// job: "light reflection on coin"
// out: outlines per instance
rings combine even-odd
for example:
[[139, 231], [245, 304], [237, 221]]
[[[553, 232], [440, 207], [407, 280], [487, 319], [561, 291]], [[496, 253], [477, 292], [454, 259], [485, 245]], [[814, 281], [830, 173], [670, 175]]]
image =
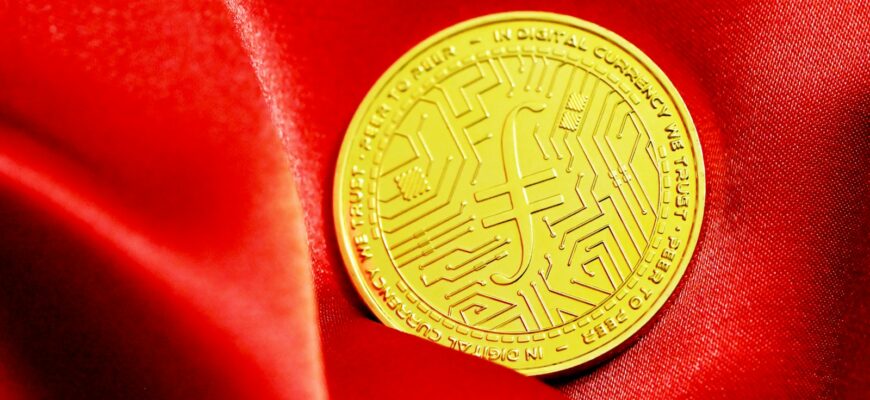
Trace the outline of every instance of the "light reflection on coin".
[[687, 267], [697, 241], [703, 212], [705, 185], [703, 163], [697, 133], [683, 101], [659, 68], [623, 38], [590, 23], [557, 14], [523, 12], [491, 15], [458, 24], [434, 35], [401, 57], [375, 84], [356, 112], [345, 137], [337, 167], [334, 191], [335, 222], [341, 250], [353, 283], [375, 315], [391, 327], [531, 375], [548, 375], [594, 363], [628, 341], [653, 317], [674, 290]]

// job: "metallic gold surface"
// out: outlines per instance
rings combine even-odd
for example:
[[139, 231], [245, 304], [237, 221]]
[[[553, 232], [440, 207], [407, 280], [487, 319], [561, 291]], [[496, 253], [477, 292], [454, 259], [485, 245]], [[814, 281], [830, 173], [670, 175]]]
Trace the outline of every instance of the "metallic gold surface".
[[705, 184], [701, 151], [695, 127], [679, 94], [657, 66], [629, 42], [600, 27], [571, 17], [545, 13], [522, 12], [491, 15], [464, 22], [434, 35], [401, 57], [375, 84], [354, 115], [343, 144], [336, 171], [334, 201], [336, 229], [344, 259], [355, 286], [376, 316], [389, 326], [532, 375], [551, 374], [592, 363], [613, 352], [647, 324], [678, 284], [694, 251], [703, 212]]

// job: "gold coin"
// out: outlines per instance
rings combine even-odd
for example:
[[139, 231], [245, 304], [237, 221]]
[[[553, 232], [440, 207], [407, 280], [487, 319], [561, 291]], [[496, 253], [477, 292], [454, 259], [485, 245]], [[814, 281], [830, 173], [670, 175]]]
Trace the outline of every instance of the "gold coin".
[[660, 69], [637, 48], [610, 31], [576, 18], [548, 13], [514, 12], [476, 18], [441, 31], [406, 53], [378, 80], [355, 113], [344, 140], [337, 165], [334, 192], [335, 225], [345, 263], [358, 292], [377, 317], [391, 327], [531, 375], [548, 375], [600, 361], [631, 339], [649, 322], [674, 290], [687, 267], [699, 235], [705, 195], [703, 160], [697, 133], [682, 98]]

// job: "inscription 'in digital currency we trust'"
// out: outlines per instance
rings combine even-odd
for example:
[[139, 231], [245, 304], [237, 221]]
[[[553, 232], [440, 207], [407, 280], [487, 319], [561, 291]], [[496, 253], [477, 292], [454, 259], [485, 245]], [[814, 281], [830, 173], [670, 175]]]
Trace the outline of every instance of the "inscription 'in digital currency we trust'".
[[392, 327], [532, 375], [551, 374], [599, 360], [633, 337], [664, 303], [685, 271], [698, 237], [704, 203], [704, 174], [698, 137], [682, 99], [661, 71], [637, 49], [611, 32], [574, 18], [544, 13], [506, 13], [475, 19], [442, 31], [407, 53], [377, 82], [356, 113], [346, 135], [337, 167], [334, 200], [336, 227], [342, 253], [355, 286], [378, 318]]

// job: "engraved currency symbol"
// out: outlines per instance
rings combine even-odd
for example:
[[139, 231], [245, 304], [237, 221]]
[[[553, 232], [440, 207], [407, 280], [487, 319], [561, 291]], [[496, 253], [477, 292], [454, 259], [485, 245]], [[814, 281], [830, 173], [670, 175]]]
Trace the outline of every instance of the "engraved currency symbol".
[[520, 161], [520, 152], [517, 145], [517, 119], [521, 111], [528, 110], [534, 113], [539, 113], [546, 108], [546, 103], [527, 102], [518, 106], [508, 113], [501, 136], [501, 149], [504, 162], [504, 183], [475, 193], [474, 197], [477, 202], [482, 202], [496, 197], [505, 195], [509, 196], [512, 205], [511, 209], [485, 217], [482, 221], [483, 226], [487, 228], [511, 221], [516, 222], [521, 248], [521, 256], [515, 272], [510, 276], [500, 273], [491, 274], [491, 278], [494, 283], [502, 285], [509, 285], [518, 280], [528, 269], [532, 262], [532, 256], [535, 240], [533, 225], [533, 214], [565, 202], [564, 198], [557, 194], [534, 202], [530, 202], [528, 193], [529, 187], [556, 177], [556, 172], [552, 167], [527, 175], [523, 173]]

